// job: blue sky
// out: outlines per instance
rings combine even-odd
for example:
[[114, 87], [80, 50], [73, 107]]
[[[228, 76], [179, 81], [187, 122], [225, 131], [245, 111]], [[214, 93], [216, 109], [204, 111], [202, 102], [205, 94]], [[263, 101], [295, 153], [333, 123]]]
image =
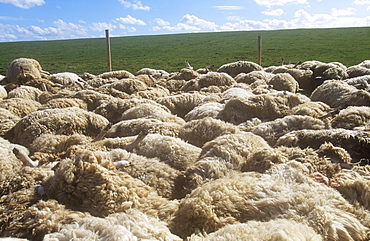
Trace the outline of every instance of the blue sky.
[[370, 0], [233, 0], [201, 0], [114, 0], [0, 0], [0, 42], [18, 41], [66, 39], [104, 37], [106, 29], [110, 29], [110, 36], [123, 36], [204, 32], [250, 30], [262, 30], [308, 28], [350, 27], [365, 26], [370, 26]]

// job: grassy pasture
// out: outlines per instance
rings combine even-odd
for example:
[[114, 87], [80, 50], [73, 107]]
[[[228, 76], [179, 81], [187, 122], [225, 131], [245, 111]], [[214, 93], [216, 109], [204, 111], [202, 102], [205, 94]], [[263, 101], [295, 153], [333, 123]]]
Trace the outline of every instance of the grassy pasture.
[[[313, 29], [223, 32], [139, 36], [119, 37], [111, 38], [112, 70], [126, 70], [134, 74], [143, 67], [165, 70], [169, 72], [177, 71], [186, 66], [184, 63], [187, 59], [193, 67], [197, 69], [211, 64], [215, 64], [215, 69], [224, 64], [241, 60], [257, 62], [257, 42], [258, 36], [262, 36], [262, 66], [279, 65], [281, 58], [294, 63], [299, 61], [316, 60], [327, 62], [337, 61], [349, 66], [357, 64], [370, 58], [370, 27], [361, 27], [357, 28]], [[106, 43], [105, 38], [60, 40], [50, 41], [4, 42], [0, 43], [0, 74], [6, 75], [6, 71], [11, 61], [20, 57], [34, 58], [39, 61], [43, 69], [52, 73], [65, 72], [100, 74], [107, 71], [106, 52]]]

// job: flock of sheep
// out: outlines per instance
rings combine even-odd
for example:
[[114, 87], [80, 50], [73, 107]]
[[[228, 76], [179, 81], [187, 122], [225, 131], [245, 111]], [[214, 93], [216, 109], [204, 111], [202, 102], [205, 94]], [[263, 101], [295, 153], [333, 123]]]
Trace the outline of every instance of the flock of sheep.
[[226, 64], [213, 71], [208, 68], [194, 70], [190, 65], [176, 73], [145, 68], [133, 74], [123, 70], [104, 73], [99, 75], [66, 73], [51, 74], [44, 71], [35, 59], [20, 58], [11, 62], [6, 76], [0, 76], [0, 234], [0, 240], [135, 240], [187, 240], [191, 241], [232, 240], [370, 240], [370, 61], [366, 60], [355, 66], [347, 67], [338, 62], [328, 63], [309, 61], [294, 65], [273, 66], [264, 68], [254, 62], [242, 61]]

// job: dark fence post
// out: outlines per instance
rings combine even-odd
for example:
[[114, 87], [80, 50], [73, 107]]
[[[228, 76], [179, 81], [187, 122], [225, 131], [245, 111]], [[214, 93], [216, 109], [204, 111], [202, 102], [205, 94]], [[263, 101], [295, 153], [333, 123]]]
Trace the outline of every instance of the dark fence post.
[[107, 53], [107, 58], [108, 68], [108, 72], [111, 72], [112, 71], [111, 58], [110, 40], [109, 35], [109, 30], [107, 30], [109, 29], [105, 30], [106, 36]]

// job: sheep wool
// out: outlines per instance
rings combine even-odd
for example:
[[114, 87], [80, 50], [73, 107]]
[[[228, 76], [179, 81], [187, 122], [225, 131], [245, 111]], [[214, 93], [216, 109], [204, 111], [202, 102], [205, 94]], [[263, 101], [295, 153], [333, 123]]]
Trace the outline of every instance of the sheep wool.
[[313, 101], [321, 101], [327, 104], [331, 107], [335, 108], [341, 106], [370, 106], [370, 93], [363, 90], [359, 90], [355, 87], [348, 84], [342, 81], [334, 80], [328, 80], [314, 90], [309, 98]]
[[14, 127], [17, 123], [17, 122], [21, 120], [22, 119], [18, 116], [13, 114], [13, 113], [6, 109], [2, 108], [0, 108], [0, 136], [3, 136]]
[[130, 95], [136, 92], [146, 90], [148, 87], [145, 83], [139, 80], [135, 79], [122, 79], [106, 85], [104, 85], [98, 88], [112, 88], [128, 94]]
[[197, 80], [199, 84], [199, 87], [202, 88], [207, 87], [212, 85], [219, 86], [231, 86], [234, 84], [236, 84], [236, 81], [229, 75], [225, 73], [210, 72], [206, 74], [199, 76]]
[[249, 73], [253, 71], [258, 71], [263, 70], [263, 67], [255, 63], [248, 61], [239, 61], [237, 62], [231, 63], [223, 65], [217, 69], [217, 72], [224, 72], [228, 74], [232, 77], [234, 78], [235, 77], [239, 74], [242, 73]]
[[97, 75], [97, 78], [110, 79], [114, 78], [115, 79], [122, 79], [126, 78], [133, 79], [135, 76], [129, 72], [124, 70], [117, 70], [119, 71], [115, 71], [107, 72]]
[[245, 240], [251, 240], [256, 241], [260, 240], [267, 241], [283, 240], [306, 241], [322, 241], [323, 237], [317, 233], [316, 233], [314, 229], [305, 224], [299, 223], [292, 220], [284, 219], [276, 219], [265, 222], [261, 221], [250, 221], [243, 223], [228, 225], [204, 237], [193, 235], [188, 239], [191, 241], [222, 241]]
[[60, 108], [77, 107], [84, 110], [87, 110], [87, 103], [86, 103], [82, 100], [75, 98], [58, 98], [56, 99], [52, 99], [46, 102], [46, 103], [39, 107], [39, 110], [49, 109]]
[[38, 61], [34, 59], [24, 58], [20, 58], [13, 60], [8, 68], [6, 77], [8, 83], [21, 84], [23, 84], [31, 80], [40, 79], [42, 70], [41, 66]]
[[148, 134], [138, 145], [134, 150], [135, 153], [141, 155], [145, 156], [149, 158], [158, 158], [165, 163], [178, 170], [183, 171], [189, 166], [196, 162], [201, 152], [200, 148], [190, 144], [178, 138], [168, 136], [164, 136], [157, 134]]
[[204, 184], [182, 199], [177, 214], [171, 225], [172, 232], [183, 238], [188, 237], [197, 230], [208, 233], [214, 232], [225, 226], [252, 221], [261, 221], [266, 222], [279, 218], [283, 218], [306, 224], [323, 237], [323, 240], [366, 240], [368, 230], [354, 214], [355, 210], [338, 192], [324, 185], [315, 183], [303, 174], [305, 167], [299, 165], [295, 167], [288, 164], [281, 164], [276, 166], [268, 172], [262, 175], [254, 173], [234, 173], [226, 178], [218, 179]]
[[219, 136], [226, 134], [233, 134], [239, 131], [237, 126], [209, 117], [204, 118], [187, 122], [181, 129], [179, 133], [179, 137], [191, 144], [201, 148], [205, 143], [214, 139]]
[[90, 136], [97, 136], [100, 132], [109, 122], [102, 116], [74, 107], [68, 107], [70, 108], [56, 109], [50, 109], [33, 112], [19, 121], [14, 128], [14, 133], [13, 142], [28, 146], [41, 134], [46, 134], [57, 133], [59, 130], [68, 126], [64, 132], [66, 134], [72, 134], [76, 133], [83, 134]]
[[41, 97], [42, 92], [40, 89], [30, 86], [24, 86], [24, 85], [14, 89], [8, 93], [8, 98], [18, 98], [27, 99], [35, 101], [39, 101], [40, 95]]
[[185, 121], [189, 122], [188, 121], [200, 119], [208, 117], [216, 118], [223, 109], [224, 108], [224, 104], [217, 102], [209, 102], [207, 103], [201, 104], [197, 106], [186, 114], [185, 117]]
[[369, 123], [370, 119], [370, 107], [368, 106], [350, 106], [345, 109], [341, 110], [338, 115], [335, 116], [331, 122], [332, 127], [335, 128], [353, 129], [357, 127], [365, 126]]
[[277, 74], [266, 83], [272, 85], [275, 90], [282, 91], [288, 91], [292, 93], [296, 93], [297, 92], [299, 88], [299, 84], [298, 83], [290, 74], [286, 73], [281, 73]]
[[38, 102], [33, 100], [20, 98], [13, 98], [9, 99], [5, 99], [1, 101], [0, 102], [0, 108], [2, 108], [6, 109], [10, 111], [14, 114], [22, 118], [23, 117], [33, 112], [38, 110], [41, 106], [42, 105]]
[[236, 76], [235, 79], [238, 83], [245, 83], [249, 85], [257, 81], [261, 80], [265, 81], [265, 83], [269, 82], [269, 81], [273, 76], [274, 78], [274, 74], [266, 72], [267, 71], [258, 70], [260, 71], [254, 71], [247, 73], [241, 73]]
[[5, 88], [1, 85], [0, 86], [0, 99], [4, 99], [7, 98], [8, 94]]

